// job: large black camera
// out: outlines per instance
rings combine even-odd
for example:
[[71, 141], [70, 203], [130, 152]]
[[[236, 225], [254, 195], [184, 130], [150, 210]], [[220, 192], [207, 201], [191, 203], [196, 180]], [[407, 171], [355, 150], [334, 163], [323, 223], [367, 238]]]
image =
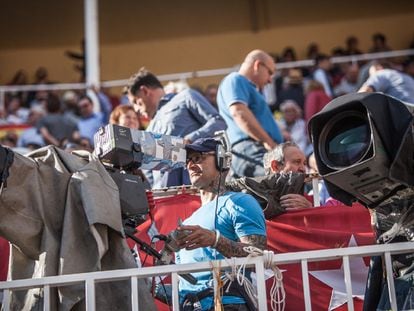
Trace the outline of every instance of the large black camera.
[[325, 181], [329, 192], [331, 196], [347, 204], [351, 203], [356, 200], [369, 207], [375, 207], [401, 190], [408, 187], [414, 186], [414, 166], [413, 117], [405, 104], [395, 98], [379, 93], [360, 93], [345, 95], [332, 101], [310, 120], [308, 125], [311, 138], [319, 171]]

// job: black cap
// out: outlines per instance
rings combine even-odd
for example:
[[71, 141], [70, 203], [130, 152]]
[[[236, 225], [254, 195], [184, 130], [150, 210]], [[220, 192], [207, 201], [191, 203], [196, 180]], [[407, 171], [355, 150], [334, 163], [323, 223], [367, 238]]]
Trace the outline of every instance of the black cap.
[[205, 152], [216, 151], [216, 147], [220, 142], [212, 138], [199, 138], [192, 143], [185, 146], [186, 150], [188, 151]]

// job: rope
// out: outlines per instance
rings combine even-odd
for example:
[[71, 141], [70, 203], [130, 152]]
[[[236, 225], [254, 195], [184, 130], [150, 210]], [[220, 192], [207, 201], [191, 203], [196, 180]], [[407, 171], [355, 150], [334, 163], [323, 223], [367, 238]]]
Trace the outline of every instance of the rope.
[[269, 269], [273, 271], [273, 281], [272, 286], [270, 290], [271, 308], [272, 310], [283, 311], [285, 308], [286, 293], [283, 284], [283, 276], [280, 270], [277, 265], [273, 263], [273, 258], [274, 254], [273, 251], [262, 250], [252, 246], [247, 246], [242, 249], [249, 254], [246, 259], [245, 264], [241, 265], [238, 270], [237, 279], [240, 285], [244, 284], [246, 290], [250, 297], [254, 297], [254, 300], [257, 304], [257, 295], [251, 283], [248, 279], [244, 277], [245, 273], [245, 268], [248, 262], [248, 258], [259, 256], [263, 256], [264, 263], [265, 269]]
[[249, 254], [243, 264], [238, 266], [235, 263], [235, 258], [225, 258], [232, 270], [224, 272], [223, 278], [220, 277], [220, 266], [214, 266], [213, 262], [210, 262], [214, 277], [217, 282], [217, 287], [214, 288], [215, 306], [215, 311], [222, 311], [221, 295], [223, 291], [228, 292], [231, 285], [235, 280], [241, 286], [243, 286], [246, 292], [256, 309], [258, 308], [258, 301], [256, 288], [246, 276], [246, 267], [251, 257], [263, 256], [264, 267], [273, 271], [273, 282], [270, 291], [271, 309], [275, 311], [283, 311], [285, 308], [286, 293], [283, 284], [283, 276], [279, 268], [273, 262], [274, 252], [265, 250], [264, 251], [252, 246], [247, 246], [242, 249]]
[[214, 310], [217, 311], [222, 311], [223, 309], [221, 298], [222, 289], [224, 285], [223, 281], [221, 278], [220, 273], [221, 267], [220, 269], [220, 264], [219, 262], [217, 266], [214, 266], [214, 262], [210, 261], [210, 266], [211, 266], [214, 277], [218, 285], [214, 287]]

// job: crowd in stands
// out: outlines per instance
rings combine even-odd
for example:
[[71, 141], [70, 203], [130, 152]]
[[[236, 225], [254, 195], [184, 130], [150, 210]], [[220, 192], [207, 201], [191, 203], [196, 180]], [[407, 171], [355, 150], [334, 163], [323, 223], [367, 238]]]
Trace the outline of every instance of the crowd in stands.
[[[324, 106], [336, 97], [360, 91], [373, 91], [382, 92], [396, 97], [405, 102], [414, 102], [414, 56], [368, 61], [358, 61], [333, 64], [331, 58], [335, 56], [345, 56], [392, 51], [384, 34], [377, 33], [372, 36], [372, 46], [366, 51], [360, 50], [358, 38], [351, 36], [345, 40], [345, 47], [336, 47], [332, 49], [331, 55], [323, 54], [316, 43], [312, 43], [308, 46], [307, 58], [315, 61], [313, 67], [285, 69], [278, 71], [274, 79], [273, 87], [275, 95], [267, 101], [276, 117], [286, 139], [290, 138], [300, 146], [308, 157], [312, 151], [309, 142], [303, 143], [304, 137], [307, 139], [306, 124], [312, 116], [322, 110]], [[277, 63], [297, 61], [296, 52], [292, 47], [288, 47], [279, 55], [273, 55]], [[414, 41], [407, 47], [414, 48]], [[380, 68], [381, 74], [376, 70], [369, 68]], [[366, 83], [370, 84], [371, 88], [366, 88]]]
[[[156, 133], [182, 137], [187, 151], [186, 167], [164, 172], [139, 172], [143, 181], [151, 183], [153, 189], [189, 183], [200, 190], [201, 207], [177, 227], [177, 232], [185, 233], [177, 239], [176, 263], [190, 263], [228, 257], [244, 257], [248, 255], [245, 247], [252, 246], [260, 250], [266, 249], [266, 227], [264, 215], [261, 208], [254, 198], [242, 191], [234, 192], [225, 188], [227, 174], [234, 180], [250, 177], [268, 177], [274, 173], [304, 173], [317, 170], [312, 148], [307, 135], [307, 122], [335, 97], [354, 92], [381, 92], [395, 97], [402, 101], [414, 103], [414, 85], [413, 58], [333, 64], [330, 57], [361, 54], [356, 36], [347, 38], [345, 48], [335, 48], [330, 56], [320, 52], [317, 43], [309, 44], [308, 58], [316, 61], [313, 67], [284, 69], [277, 71], [277, 63], [296, 61], [296, 51], [289, 47], [278, 57], [257, 49], [247, 54], [238, 71], [230, 73], [218, 84], [211, 84], [204, 89], [188, 86], [185, 82], [171, 83], [163, 86], [156, 76], [143, 67], [131, 77], [121, 98], [115, 98], [106, 89], [92, 88], [88, 92], [68, 90], [62, 93], [46, 91], [7, 93], [4, 111], [0, 112], [0, 123], [4, 125], [23, 126], [21, 135], [17, 135], [12, 131], [6, 133], [0, 143], [11, 148], [21, 147], [31, 150], [50, 144], [69, 150], [77, 149], [94, 150], [93, 136], [99, 128], [109, 123]], [[189, 310], [212, 310], [213, 300], [210, 284], [211, 272], [196, 275], [198, 284], [180, 283], [180, 303]], [[287, 193], [278, 198], [283, 211], [312, 207], [314, 203], [301, 188], [301, 193]], [[247, 297], [232, 291], [221, 300], [227, 310], [251, 310]], [[369, 53], [382, 52], [391, 50], [384, 35], [375, 33]], [[219, 140], [213, 138], [216, 132], [227, 130], [232, 153], [222, 151]], [[320, 182], [321, 204], [343, 205], [330, 197], [324, 185]], [[52, 83], [45, 68], [36, 70], [35, 84]], [[11, 85], [26, 84], [28, 79], [20, 70], [11, 81]], [[273, 91], [269, 99], [264, 91], [271, 84]]]
[[[93, 135], [99, 127], [109, 123], [111, 111], [117, 114], [117, 120], [126, 118], [131, 119], [132, 109], [123, 111], [115, 110], [117, 106], [130, 104], [126, 95], [117, 96], [110, 94], [108, 89], [93, 89], [93, 98], [86, 96], [84, 91], [50, 91], [6, 92], [4, 110], [0, 110], [0, 126], [18, 125], [18, 131], [3, 131], [0, 142], [4, 145], [32, 150], [50, 144], [62, 147], [69, 143], [89, 150], [93, 150]], [[322, 53], [317, 43], [309, 44], [306, 55], [308, 59], [315, 60], [315, 66], [277, 70], [272, 79], [272, 93], [267, 101], [276, 119], [285, 141], [294, 141], [308, 157], [312, 151], [306, 131], [306, 122], [335, 97], [359, 91], [370, 75], [369, 69], [373, 62], [356, 62], [332, 64], [331, 56], [357, 55], [366, 52], [382, 52], [391, 50], [386, 37], [380, 33], [372, 35], [372, 46], [366, 51], [360, 50], [358, 38], [354, 36], [346, 37], [344, 47], [334, 47], [329, 55]], [[396, 76], [408, 80], [414, 78], [414, 56], [404, 58], [381, 60], [381, 66]], [[19, 70], [7, 85], [47, 84], [54, 83], [50, 78], [46, 68], [38, 67], [31, 82], [25, 71]], [[217, 99], [218, 84], [211, 84], [204, 88], [193, 86], [191, 87], [201, 93], [214, 108], [218, 109]], [[297, 60], [297, 54], [294, 48], [288, 46], [278, 55], [270, 53], [277, 64], [283, 62], [292, 62]], [[144, 130], [151, 118], [144, 112], [132, 118], [137, 120], [125, 121], [131, 127]], [[184, 81], [168, 83], [164, 88], [166, 94], [177, 93], [189, 87]], [[99, 111], [93, 110], [98, 105]], [[373, 91], [385, 91], [377, 89]]]

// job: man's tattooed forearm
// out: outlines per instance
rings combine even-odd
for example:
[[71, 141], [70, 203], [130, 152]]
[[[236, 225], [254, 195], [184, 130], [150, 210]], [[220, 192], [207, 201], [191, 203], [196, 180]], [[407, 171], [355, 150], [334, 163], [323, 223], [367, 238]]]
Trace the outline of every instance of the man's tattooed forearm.
[[226, 257], [243, 257], [249, 254], [243, 250], [244, 247], [249, 246], [253, 246], [263, 250], [266, 246], [267, 241], [266, 236], [260, 235], [248, 235], [250, 236], [245, 236], [240, 239], [240, 242], [236, 242], [228, 239], [222, 236], [220, 237], [218, 242], [216, 248], [220, 253]]

